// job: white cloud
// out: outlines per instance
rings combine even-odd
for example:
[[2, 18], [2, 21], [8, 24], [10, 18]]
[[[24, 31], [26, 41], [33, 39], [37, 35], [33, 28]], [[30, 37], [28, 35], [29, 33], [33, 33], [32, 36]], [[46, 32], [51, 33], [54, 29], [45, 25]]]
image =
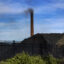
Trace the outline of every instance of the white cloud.
[[[35, 25], [35, 33], [44, 33], [42, 32], [47, 33], [52, 33], [50, 32], [55, 33], [60, 33], [64, 32], [64, 19], [62, 18], [63, 19], [58, 18], [60, 19], [48, 18], [50, 19], [44, 19], [42, 23], [36, 24]], [[41, 21], [42, 21], [42, 20], [41, 19]], [[45, 23], [44, 24], [44, 22], [45, 22]]]
[[35, 13], [49, 13], [54, 12], [58, 9], [64, 9], [64, 2], [62, 3], [50, 3], [46, 5], [42, 5], [34, 8]]
[[14, 13], [12, 14], [16, 13], [20, 13], [24, 12], [27, 8], [27, 6], [24, 6], [24, 4], [17, 3], [7, 4], [1, 2], [0, 5], [0, 14], [5, 13], [11, 13], [9, 14]]
[[[17, 41], [21, 40], [20, 41], [30, 36], [30, 28], [29, 19], [28, 18], [24, 20], [24, 19], [19, 20], [18, 22], [10, 23], [0, 22], [0, 40], [19, 40]], [[26, 21], [25, 22], [25, 20], [26, 20]]]
[[[0, 27], [6, 26], [14, 28], [12, 26], [16, 25], [16, 26], [21, 27], [21, 29], [17, 29], [13, 30], [15, 29], [8, 30], [10, 29], [6, 30], [2, 30], [2, 32], [0, 29], [0, 40], [13, 40], [13, 39], [17, 40], [21, 40], [25, 38], [27, 37], [25, 36], [29, 36], [30, 32], [29, 28], [30, 30], [29, 26], [25, 25], [27, 24], [27, 22], [23, 23], [22, 22], [26, 20], [20, 20], [19, 23], [0, 23]], [[44, 19], [42, 20], [46, 22], [44, 25], [43, 21], [40, 25], [40, 23], [38, 24], [36, 23], [34, 27], [35, 27], [35, 33], [42, 33], [45, 32], [43, 33], [57, 32], [63, 32], [64, 30], [63, 31], [64, 23], [64, 19], [63, 18], [59, 19], [61, 18], [57, 19], [59, 18], [53, 19], [55, 18], [52, 18], [48, 19]], [[22, 4], [18, 3], [14, 3], [10, 4], [0, 3], [0, 14], [3, 13], [8, 13], [15, 14], [24, 12], [24, 9], [25, 11], [28, 7]], [[58, 9], [64, 9], [64, 3], [62, 2], [57, 3], [59, 2], [55, 3], [50, 3], [46, 5], [44, 5], [37, 7], [39, 6], [35, 7], [31, 7], [34, 8], [35, 13], [49, 13], [54, 12]]]
[[[55, 18], [50, 18], [48, 19], [43, 19], [43, 22], [41, 23], [37, 23], [34, 25], [35, 31], [35, 33], [52, 33], [50, 32], [55, 33], [60, 33], [64, 32], [63, 28], [64, 30], [63, 26], [64, 28], [64, 19], [63, 18], [59, 18], [58, 20], [58, 18], [54, 19]], [[23, 28], [19, 29], [13, 29], [9, 30], [11, 29], [0, 31], [0, 40], [22, 40], [30, 36], [30, 32], [29, 28], [30, 30], [29, 26], [30, 28], [29, 24], [27, 27], [27, 25], [23, 26], [21, 25], [21, 21], [20, 19], [19, 24], [15, 23], [18, 25]], [[4, 24], [1, 24], [1, 25], [5, 25]], [[40, 22], [42, 21], [41, 19]], [[6, 25], [7, 25], [9, 24], [5, 24]], [[45, 22], [45, 23], [44, 24], [44, 22]], [[49, 25], [49, 23], [50, 23], [50, 24]]]
[[30, 36], [30, 32], [27, 28], [29, 27], [25, 27], [22, 29], [10, 30], [4, 30], [1, 32], [0, 33], [0, 40], [16, 40], [20, 41], [24, 39], [29, 37]]
[[8, 22], [3, 21], [5, 22], [0, 22], [0, 27], [14, 27], [12, 28], [16, 27], [20, 27], [18, 28], [25, 27], [27, 24], [29, 27], [30, 23], [30, 19], [28, 17], [26, 18], [19, 19], [15, 21], [10, 22], [12, 21]]
[[[16, 13], [20, 13], [23, 12], [29, 8], [29, 6], [24, 3], [19, 3], [21, 2], [17, 3], [11, 3], [13, 4], [9, 3], [10, 4], [6, 3], [8, 4], [1, 2], [0, 3], [0, 14], [3, 13], [14, 13], [12, 14]], [[52, 3], [44, 4], [43, 6], [43, 4], [40, 6], [34, 6], [30, 7], [33, 8], [36, 14], [37, 13], [50, 13], [56, 11], [58, 9], [64, 9], [64, 4], [63, 0], [56, 0], [56, 2]], [[12, 0], [7, 0], [10, 2]]]
[[[21, 13], [28, 9], [30, 7], [25, 4], [20, 3], [22, 4], [19, 3], [15, 3], [9, 4], [11, 3], [7, 4], [6, 4], [2, 2], [0, 2], [0, 14], [3, 13], [14, 13], [12, 14], [17, 13]], [[58, 2], [58, 1], [55, 3], [48, 3], [46, 6], [46, 4], [39, 6], [35, 6], [37, 7], [33, 6], [32, 8], [34, 9], [35, 13], [50, 13], [56, 11], [58, 9], [64, 9], [64, 2]]]

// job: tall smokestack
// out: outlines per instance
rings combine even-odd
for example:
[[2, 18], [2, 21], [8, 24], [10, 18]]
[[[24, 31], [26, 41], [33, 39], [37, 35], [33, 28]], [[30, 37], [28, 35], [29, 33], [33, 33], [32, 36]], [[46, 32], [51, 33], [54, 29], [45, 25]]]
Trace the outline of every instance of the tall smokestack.
[[33, 19], [33, 11], [34, 10], [30, 9], [30, 17], [31, 21], [30, 19], [31, 23], [31, 36], [35, 35], [34, 34], [34, 27], [33, 22], [34, 24]]

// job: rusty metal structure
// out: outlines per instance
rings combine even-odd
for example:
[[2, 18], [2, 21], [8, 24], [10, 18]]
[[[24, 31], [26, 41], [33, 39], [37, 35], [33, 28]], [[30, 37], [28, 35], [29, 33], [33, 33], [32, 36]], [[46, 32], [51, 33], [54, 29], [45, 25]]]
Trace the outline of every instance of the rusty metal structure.
[[31, 31], [30, 35], [33, 36], [34, 34], [34, 25], [33, 14], [33, 9], [29, 9], [30, 15], [30, 16], [31, 21], [30, 19], [31, 23], [30, 21], [31, 30], [30, 28]]

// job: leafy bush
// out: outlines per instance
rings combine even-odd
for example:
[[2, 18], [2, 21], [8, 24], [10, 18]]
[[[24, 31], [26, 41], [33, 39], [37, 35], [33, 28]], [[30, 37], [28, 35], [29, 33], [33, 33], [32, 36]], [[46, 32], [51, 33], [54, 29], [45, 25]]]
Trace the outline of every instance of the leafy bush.
[[12, 58], [10, 59], [5, 60], [7, 61], [1, 61], [0, 64], [62, 64], [60, 63], [64, 62], [64, 59], [57, 59], [55, 58], [51, 55], [48, 56], [44, 58], [42, 58], [39, 56], [30, 56], [27, 54], [23, 52], [22, 54], [18, 54]]
[[14, 58], [8, 59], [5, 61], [1, 61], [0, 64], [46, 64], [44, 60], [41, 60], [43, 59], [39, 56], [30, 56], [27, 54], [24, 53], [24, 52], [21, 54], [17, 54]]

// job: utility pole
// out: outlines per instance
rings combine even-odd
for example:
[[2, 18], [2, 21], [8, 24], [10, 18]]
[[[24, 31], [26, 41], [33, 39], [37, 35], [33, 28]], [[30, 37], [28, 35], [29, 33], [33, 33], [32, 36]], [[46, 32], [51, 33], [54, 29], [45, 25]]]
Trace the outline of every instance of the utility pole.
[[30, 20], [31, 32], [31, 36], [35, 35], [34, 34], [34, 27], [33, 16], [33, 10], [31, 9], [29, 9], [30, 13]]

